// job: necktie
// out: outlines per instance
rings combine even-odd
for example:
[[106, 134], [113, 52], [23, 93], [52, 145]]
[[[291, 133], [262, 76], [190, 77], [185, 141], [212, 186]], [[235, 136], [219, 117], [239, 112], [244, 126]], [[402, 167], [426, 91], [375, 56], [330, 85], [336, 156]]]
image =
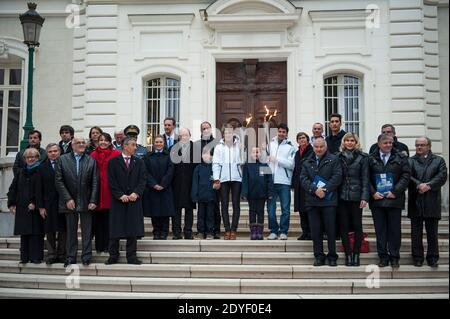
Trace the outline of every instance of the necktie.
[[125, 157], [125, 163], [127, 168], [129, 168], [129, 163], [130, 157]]
[[318, 158], [317, 156], [316, 159], [317, 166], [319, 166], [320, 160], [319, 156]]
[[56, 161], [52, 160], [51, 163], [53, 170], [55, 169], [55, 162]]
[[168, 139], [168, 147], [170, 148], [172, 145], [172, 139], [170, 136]]
[[79, 175], [79, 168], [80, 160], [81, 156], [79, 155], [75, 155], [76, 161], [77, 175]]
[[384, 164], [385, 166], [387, 161], [386, 160], [387, 154], [383, 153], [382, 158]]

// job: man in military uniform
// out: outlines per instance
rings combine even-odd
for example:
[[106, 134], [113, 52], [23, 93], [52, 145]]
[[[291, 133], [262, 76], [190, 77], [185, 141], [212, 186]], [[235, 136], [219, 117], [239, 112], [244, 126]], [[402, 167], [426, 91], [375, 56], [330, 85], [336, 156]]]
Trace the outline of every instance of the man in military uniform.
[[[137, 139], [138, 135], [139, 135], [140, 131], [138, 127], [134, 125], [128, 125], [124, 130], [124, 132], [125, 136], [130, 137]], [[140, 158], [143, 158], [148, 152], [147, 148], [140, 144], [137, 144], [137, 147], [134, 155]]]

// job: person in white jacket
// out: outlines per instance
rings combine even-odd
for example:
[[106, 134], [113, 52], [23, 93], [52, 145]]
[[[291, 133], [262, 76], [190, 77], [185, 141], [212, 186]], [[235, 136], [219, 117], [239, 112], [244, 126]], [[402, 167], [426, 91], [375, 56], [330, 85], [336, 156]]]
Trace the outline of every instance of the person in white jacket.
[[[270, 234], [268, 238], [270, 240], [276, 240], [278, 237], [282, 240], [287, 240], [290, 220], [291, 187], [291, 183], [295, 162], [295, 149], [291, 142], [287, 137], [289, 130], [286, 124], [282, 123], [277, 126], [278, 131], [277, 136], [273, 138], [269, 145], [268, 160], [273, 176], [274, 186], [274, 193], [271, 200], [269, 200], [267, 206], [269, 221]], [[277, 222], [276, 213], [276, 200], [279, 196], [282, 213], [281, 212], [280, 223]]]
[[[233, 126], [227, 125], [223, 130], [222, 134], [224, 138], [220, 142], [214, 149], [213, 162], [213, 168], [214, 188], [220, 189], [222, 218], [225, 230], [224, 240], [235, 240], [237, 236], [237, 230], [240, 214], [240, 199], [242, 176], [240, 153], [241, 145], [237, 136], [233, 135]], [[233, 211], [232, 220], [230, 226], [229, 214], [228, 210], [229, 206], [229, 194], [231, 190]]]

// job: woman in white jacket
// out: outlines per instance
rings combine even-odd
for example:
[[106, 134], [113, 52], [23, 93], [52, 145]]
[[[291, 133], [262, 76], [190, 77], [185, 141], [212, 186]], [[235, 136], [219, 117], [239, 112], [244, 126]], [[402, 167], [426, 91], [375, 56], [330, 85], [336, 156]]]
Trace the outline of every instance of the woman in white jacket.
[[[242, 176], [240, 154], [240, 149], [241, 145], [238, 137], [233, 135], [233, 127], [227, 124], [222, 132], [223, 138], [214, 150], [213, 161], [213, 168], [214, 188], [220, 189], [221, 201], [221, 210], [225, 231], [224, 240], [235, 240], [237, 236], [237, 230], [240, 214], [240, 200]], [[229, 214], [228, 210], [229, 206], [229, 194], [231, 190], [233, 211], [232, 220], [230, 226]]]

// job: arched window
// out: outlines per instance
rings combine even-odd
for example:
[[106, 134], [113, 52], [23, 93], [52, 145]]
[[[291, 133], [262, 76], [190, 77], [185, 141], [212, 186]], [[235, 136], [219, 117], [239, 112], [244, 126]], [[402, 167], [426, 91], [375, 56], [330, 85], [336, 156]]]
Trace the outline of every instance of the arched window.
[[6, 63], [0, 63], [0, 157], [8, 156], [19, 151], [19, 135], [21, 129], [20, 124], [23, 91], [23, 75], [21, 61]]
[[159, 77], [147, 81], [145, 86], [146, 96], [146, 145], [152, 145], [154, 137], [164, 131], [163, 122], [165, 117], [172, 117], [176, 119], [177, 125], [179, 125], [180, 107], [180, 80], [170, 77]]
[[360, 78], [352, 75], [342, 74], [325, 77], [324, 82], [324, 102], [325, 112], [326, 134], [329, 135], [328, 118], [331, 113], [340, 113], [343, 117], [344, 127], [341, 127], [346, 131], [356, 133], [361, 139], [361, 134], [363, 131], [363, 118], [361, 113], [362, 101], [362, 82]]

